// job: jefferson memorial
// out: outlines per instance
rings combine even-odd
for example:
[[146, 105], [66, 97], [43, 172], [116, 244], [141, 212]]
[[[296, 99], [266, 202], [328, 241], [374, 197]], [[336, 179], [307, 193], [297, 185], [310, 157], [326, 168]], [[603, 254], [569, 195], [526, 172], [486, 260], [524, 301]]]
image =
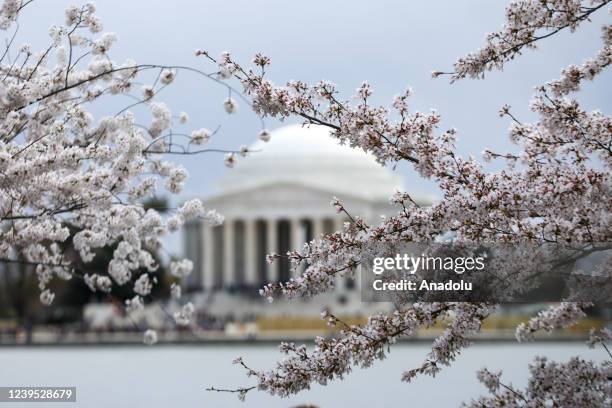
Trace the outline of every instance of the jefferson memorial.
[[[402, 180], [363, 151], [339, 144], [338, 140], [331, 137], [328, 128], [321, 126], [290, 125], [273, 131], [269, 142], [259, 141], [250, 146], [251, 153], [248, 157], [240, 159], [221, 181], [217, 192], [204, 200], [206, 207], [215, 209], [225, 216], [225, 224], [215, 227], [193, 222], [185, 226], [185, 255], [195, 263], [186, 288], [211, 293], [248, 293], [257, 295], [257, 289], [268, 282], [285, 281], [291, 279], [288, 259], [281, 259], [272, 264], [266, 263], [265, 254], [274, 253], [284, 254], [325, 233], [337, 231], [345, 220], [330, 204], [334, 196], [342, 200], [350, 213], [364, 218], [367, 222], [378, 223], [381, 215], [390, 215], [397, 211], [387, 200], [395, 191], [403, 188]], [[351, 291], [355, 283], [346, 281], [337, 283], [337, 290]], [[416, 197], [416, 201], [428, 205], [428, 197]]]

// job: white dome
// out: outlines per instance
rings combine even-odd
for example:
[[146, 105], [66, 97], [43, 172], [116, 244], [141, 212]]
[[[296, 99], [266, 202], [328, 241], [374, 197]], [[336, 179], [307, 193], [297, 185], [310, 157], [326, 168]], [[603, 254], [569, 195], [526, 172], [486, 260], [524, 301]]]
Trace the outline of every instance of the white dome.
[[402, 180], [388, 169], [376, 162], [374, 157], [360, 150], [339, 144], [338, 140], [330, 136], [330, 129], [324, 126], [312, 125], [308, 126], [298, 125], [290, 125], [272, 131], [270, 142], [258, 141], [250, 146], [251, 154], [245, 158], [238, 158], [236, 166], [221, 180], [220, 189], [222, 194], [248, 189], [270, 184], [287, 183], [302, 185], [328, 191], [332, 194], [348, 194], [368, 199], [385, 200], [396, 190], [403, 188]]

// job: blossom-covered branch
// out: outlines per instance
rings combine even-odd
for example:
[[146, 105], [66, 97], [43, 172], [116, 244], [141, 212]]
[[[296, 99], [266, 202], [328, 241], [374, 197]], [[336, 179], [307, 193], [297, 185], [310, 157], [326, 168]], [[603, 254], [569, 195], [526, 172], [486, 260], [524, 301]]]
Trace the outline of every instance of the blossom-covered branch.
[[501, 30], [487, 35], [485, 44], [482, 48], [459, 59], [455, 62], [453, 72], [448, 73], [437, 71], [432, 72], [432, 76], [450, 74], [452, 82], [466, 78], [484, 78], [485, 71], [502, 70], [505, 64], [521, 55], [523, 49], [535, 49], [538, 41], [551, 37], [563, 30], [567, 29], [573, 32], [594, 13], [606, 6], [610, 0], [594, 0], [590, 1], [572, 0], [517, 0], [510, 3], [506, 10], [506, 20]]
[[[456, 129], [439, 130], [440, 116], [434, 111], [425, 113], [409, 111], [410, 89], [397, 96], [389, 107], [372, 105], [372, 88], [364, 82], [352, 98], [342, 99], [334, 84], [324, 81], [311, 85], [301, 81], [292, 81], [283, 86], [276, 85], [268, 78], [270, 58], [257, 54], [252, 70], [243, 66], [226, 53], [217, 60], [204, 51], [198, 52], [217, 65], [226, 78], [239, 80], [259, 115], [281, 118], [300, 117], [306, 126], [327, 126], [340, 142], [371, 153], [383, 166], [405, 161], [413, 165], [422, 177], [434, 180], [442, 192], [442, 198], [429, 207], [419, 207], [406, 193], [398, 192], [389, 200], [398, 206], [398, 214], [381, 220], [380, 225], [368, 225], [358, 217], [351, 217], [341, 231], [319, 237], [287, 254], [272, 254], [270, 261], [286, 256], [290, 259], [294, 278], [287, 282], [269, 284], [260, 292], [264, 296], [309, 297], [331, 290], [337, 276], [350, 276], [380, 244], [394, 245], [409, 242], [427, 242], [450, 232], [457, 242], [488, 242], [533, 245], [553, 244], [580, 253], [572, 262], [598, 251], [609, 258], [607, 242], [612, 239], [611, 213], [612, 121], [599, 111], [588, 112], [568, 95], [578, 90], [582, 81], [592, 80], [610, 65], [611, 27], [607, 25], [602, 28], [603, 49], [593, 58], [562, 71], [561, 78], [538, 87], [531, 108], [538, 118], [535, 123], [523, 123], [513, 115], [509, 106], [502, 107], [499, 114], [511, 120], [510, 137], [519, 151], [502, 153], [484, 150], [484, 160], [501, 160], [506, 164], [502, 170], [490, 172], [473, 157], [464, 158], [456, 153]], [[291, 356], [279, 362], [275, 371], [261, 371], [248, 368], [246, 373], [256, 377], [259, 389], [285, 396], [347, 374], [353, 366], [366, 367], [386, 355], [380, 344], [391, 344], [419, 327], [432, 323], [434, 311], [422, 313], [423, 304], [401, 305], [393, 315], [371, 317], [363, 327], [346, 327], [333, 339], [317, 338], [312, 353], [305, 346], [281, 345], [281, 351]], [[477, 77], [519, 55], [523, 48], [532, 48], [537, 40], [551, 36], [566, 28], [573, 30], [591, 15], [605, 6], [609, 1], [541, 1], [519, 0], [509, 4], [503, 31], [489, 36], [485, 49], [458, 60], [451, 78]], [[431, 353], [423, 365], [404, 374], [404, 379], [409, 380], [419, 374], [436, 374], [442, 366], [450, 364], [493, 309], [491, 304], [443, 303], [427, 307], [438, 308], [449, 320], [449, 329], [433, 343]], [[518, 330], [518, 338], [529, 338], [534, 331], [568, 326], [583, 316], [581, 306], [562, 302]], [[508, 263], [496, 271], [498, 275], [516, 278], [521, 266]], [[338, 212], [350, 213], [339, 200], [331, 202]], [[336, 317], [323, 316], [336, 324]]]
[[550, 361], [544, 357], [538, 357], [529, 366], [529, 374], [528, 383], [525, 390], [520, 390], [501, 381], [501, 371], [495, 373], [485, 369], [478, 372], [478, 378], [487, 388], [491, 395], [478, 398], [462, 406], [472, 408], [491, 407], [495, 406], [504, 407], [606, 407], [610, 402], [610, 383], [609, 374], [612, 369], [611, 360], [599, 364], [576, 357], [571, 358], [568, 362], [561, 363]]
[[[66, 9], [64, 25], [53, 25], [49, 31], [50, 45], [41, 51], [34, 51], [29, 44], [16, 45], [19, 13], [30, 1], [5, 0], [0, 11], [0, 29], [7, 31], [14, 27], [0, 60], [0, 262], [24, 264], [35, 268], [43, 303], [50, 304], [55, 296], [49, 285], [56, 278], [67, 280], [77, 276], [81, 277], [92, 291], [109, 292], [113, 284], [131, 286], [135, 296], [126, 303], [128, 311], [140, 310], [157, 280], [155, 274], [158, 266], [152, 254], [162, 246], [162, 235], [179, 229], [187, 220], [198, 218], [213, 224], [221, 224], [223, 217], [213, 210], [205, 208], [199, 200], [191, 200], [172, 210], [169, 218], [164, 220], [156, 209], [144, 209], [141, 202], [154, 196], [163, 189], [171, 193], [181, 192], [188, 175], [186, 168], [165, 159], [165, 155], [186, 155], [210, 152], [226, 153], [226, 164], [233, 165], [237, 154], [246, 155], [249, 149], [201, 149], [220, 130], [196, 129], [191, 132], [175, 131], [189, 120], [185, 112], [174, 116], [166, 104], [158, 100], [158, 94], [173, 83], [179, 73], [189, 72], [223, 87], [231, 94], [242, 95], [220, 80], [217, 72], [207, 73], [194, 67], [159, 64], [138, 64], [130, 60], [120, 63], [113, 61], [109, 53], [117, 40], [115, 33], [105, 32], [92, 4]], [[100, 248], [116, 247], [106, 273], [82, 274], [75, 270], [76, 265], [91, 262]], [[89, 109], [98, 101], [109, 96], [121, 103], [124, 98], [133, 101], [117, 111], [96, 120]], [[193, 268], [189, 260], [178, 260], [169, 265], [172, 274], [178, 278], [186, 276]], [[141, 122], [135, 114], [137, 108], [147, 108], [151, 122]], [[192, 313], [188, 303], [175, 319], [183, 323]], [[64, 250], [69, 237], [78, 259]], [[230, 114], [235, 108], [224, 101], [225, 108]], [[148, 79], [151, 85], [138, 85]], [[155, 337], [150, 333], [145, 337], [149, 340]]]

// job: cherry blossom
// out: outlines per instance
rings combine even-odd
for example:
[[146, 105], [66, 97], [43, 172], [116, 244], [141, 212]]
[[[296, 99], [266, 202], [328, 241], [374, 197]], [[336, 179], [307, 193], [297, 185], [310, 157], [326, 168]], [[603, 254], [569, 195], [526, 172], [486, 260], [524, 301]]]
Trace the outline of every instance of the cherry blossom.
[[148, 328], [143, 335], [143, 342], [148, 345], [152, 345], [157, 343], [158, 341], [158, 336], [156, 331], [149, 329]]
[[[483, 159], [503, 162], [503, 170], [491, 171], [474, 157], [461, 157], [456, 150], [458, 129], [441, 129], [441, 115], [435, 111], [423, 112], [410, 110], [411, 89], [402, 92], [386, 105], [372, 104], [373, 88], [364, 81], [350, 97], [342, 97], [334, 84], [324, 80], [311, 85], [299, 80], [276, 86], [267, 73], [272, 60], [261, 53], [254, 56], [252, 69], [242, 66], [226, 51], [218, 59], [199, 49], [196, 54], [215, 66], [213, 74], [189, 67], [115, 62], [109, 54], [119, 37], [105, 32], [92, 4], [67, 8], [64, 24], [50, 27], [48, 48], [38, 51], [11, 41], [20, 10], [30, 1], [6, 0], [0, 9], [0, 27], [9, 37], [0, 62], [2, 77], [0, 95], [0, 262], [30, 265], [38, 277], [41, 303], [50, 304], [54, 299], [52, 280], [82, 278], [92, 291], [109, 292], [113, 284], [130, 286], [135, 295], [124, 303], [131, 317], [143, 311], [159, 266], [151, 253], [162, 246], [162, 237], [195, 217], [217, 226], [224, 218], [197, 200], [188, 201], [164, 218], [155, 209], [144, 210], [142, 201], [160, 192], [181, 193], [189, 173], [167, 156], [213, 151], [193, 148], [213, 139], [215, 132], [203, 128], [178, 134], [172, 128], [187, 122], [188, 114], [175, 114], [159, 97], [160, 90], [175, 83], [181, 71], [189, 71], [227, 89], [228, 97], [221, 103], [228, 115], [237, 112], [239, 97], [260, 116], [280, 119], [301, 118], [306, 126], [326, 126], [340, 143], [371, 153], [381, 165], [411, 164], [419, 175], [438, 184], [442, 198], [429, 207], [419, 206], [407, 192], [399, 192], [389, 199], [397, 208], [396, 214], [370, 226], [354, 215], [338, 198], [331, 205], [348, 220], [340, 230], [323, 236], [285, 254], [269, 254], [269, 263], [288, 256], [295, 279], [265, 286], [260, 293], [271, 302], [277, 297], [312, 297], [332, 289], [338, 276], [352, 276], [378, 246], [431, 241], [450, 233], [457, 242], [489, 242], [533, 245], [556, 244], [568, 249], [574, 262], [597, 252], [605, 255], [612, 237], [611, 210], [612, 125], [609, 117], [598, 111], [587, 111], [573, 95], [584, 81], [594, 81], [610, 64], [611, 26], [602, 27], [602, 49], [592, 57], [563, 69], [559, 78], [537, 87], [531, 106], [536, 121], [525, 124], [505, 105], [499, 113], [510, 121], [509, 138], [517, 145], [514, 154], [485, 150]], [[317, 337], [313, 348], [289, 343], [279, 345], [284, 357], [272, 370], [251, 369], [243, 359], [235, 360], [257, 384], [230, 390], [242, 399], [254, 388], [284, 397], [347, 375], [356, 367], [367, 367], [388, 356], [388, 349], [400, 339], [439, 322], [445, 326], [421, 364], [397, 376], [407, 383], [420, 374], [434, 376], [454, 361], [496, 306], [491, 303], [405, 302], [390, 313], [370, 316], [364, 325], [349, 325], [328, 311], [321, 317], [341, 330], [336, 338]], [[451, 81], [484, 77], [485, 71], [498, 70], [538, 42], [563, 30], [574, 31], [594, 13], [605, 9], [610, 0], [515, 0], [508, 5], [503, 29], [486, 37], [484, 47], [456, 61], [452, 72], [434, 71], [433, 77], [450, 76]], [[492, 395], [473, 402], [472, 406], [604, 406], [610, 403], [610, 363], [596, 364], [576, 357], [562, 364], [538, 357], [530, 367], [530, 379], [525, 391], [504, 383], [500, 373], [482, 369], [477, 375]], [[530, 340], [536, 331], [567, 327], [584, 316], [584, 305], [567, 301], [551, 307], [517, 328], [517, 339]], [[129, 94], [136, 102], [99, 119], [86, 108], [101, 98]], [[101, 247], [116, 247], [105, 274], [84, 275], [78, 268], [79, 262], [91, 262]], [[183, 279], [192, 272], [193, 262], [174, 258], [169, 265], [172, 276]], [[179, 325], [188, 326], [196, 308], [188, 302], [170, 317]], [[221, 151], [229, 168], [250, 151], [244, 148]], [[591, 345], [608, 342], [609, 331], [601, 330], [591, 335]], [[150, 345], [157, 341], [157, 333], [147, 329], [142, 340]], [[136, 110], [146, 106], [151, 119], [142, 123]], [[522, 265], [510, 263], [498, 273], [515, 273]], [[76, 254], [68, 256], [62, 248], [71, 239]], [[271, 138], [265, 127], [258, 136], [265, 142]], [[172, 288], [173, 298], [180, 298], [180, 289]], [[243, 92], [232, 88], [235, 81]]]
[[[110, 293], [113, 284], [131, 286], [135, 296], [125, 303], [129, 312], [140, 311], [157, 280], [158, 265], [151, 253], [160, 249], [163, 236], [178, 229], [191, 219], [199, 219], [216, 225], [224, 220], [214, 209], [205, 208], [199, 200], [188, 201], [179, 208], [168, 208], [170, 215], [167, 219], [153, 209], [144, 210], [142, 202], [163, 192], [180, 193], [188, 177], [187, 169], [166, 158], [171, 155], [203, 153], [211, 149], [194, 150], [193, 146], [207, 142], [215, 133], [204, 128], [182, 133], [171, 130], [187, 122], [188, 116], [184, 111], [175, 117], [170, 107], [159, 99], [159, 91], [174, 83], [181, 72], [189, 71], [232, 92], [231, 86], [219, 82], [216, 72], [209, 74], [192, 67], [138, 64], [131, 60], [113, 61], [111, 51], [119, 39], [115, 33], [105, 31], [92, 3], [66, 9], [64, 24], [54, 25], [49, 29], [49, 46], [39, 51], [16, 43], [20, 10], [36, 6], [31, 1], [7, 0], [0, 7], [0, 29], [7, 34], [6, 46], [0, 58], [0, 134], [0, 263], [23, 263], [34, 269], [38, 278], [41, 303], [51, 304], [55, 296], [51, 288], [53, 280], [83, 279], [90, 290]], [[106, 273], [84, 274], [78, 266], [93, 261], [98, 250], [105, 247], [116, 247]], [[129, 100], [136, 102], [96, 118], [89, 109], [102, 97]], [[179, 278], [187, 275], [193, 267], [189, 260], [176, 260], [170, 267], [172, 274]], [[225, 100], [225, 109], [233, 113], [237, 105], [234, 99]], [[143, 108], [150, 112], [150, 121], [137, 115]], [[226, 154], [239, 150], [218, 150]], [[71, 244], [75, 251], [64, 251]]]
[[[573, 96], [584, 80], [593, 80], [610, 65], [611, 26], [602, 27], [603, 48], [592, 58], [562, 70], [560, 78], [538, 87], [530, 107], [538, 119], [530, 124], [520, 121], [506, 105], [499, 112], [510, 121], [509, 137], [516, 146], [516, 153], [484, 152], [482, 159], [503, 161], [503, 170], [491, 171], [474, 157], [461, 157], [456, 151], [458, 129], [440, 129], [441, 117], [436, 111], [416, 112], [409, 110], [410, 88], [397, 96], [387, 107], [371, 104], [373, 88], [364, 81], [350, 98], [342, 98], [334, 83], [326, 81], [310, 84], [296, 80], [278, 86], [266, 75], [271, 59], [258, 53], [252, 69], [241, 65], [227, 52], [218, 60], [203, 50], [196, 53], [232, 73], [231, 78], [241, 83], [257, 114], [282, 119], [300, 117], [306, 126], [325, 126], [332, 130], [332, 136], [344, 144], [371, 153], [381, 165], [392, 166], [399, 162], [409, 162], [423, 178], [435, 181], [441, 192], [441, 199], [428, 207], [419, 206], [406, 192], [398, 192], [389, 200], [399, 208], [396, 215], [382, 219], [378, 225], [369, 225], [351, 213], [338, 198], [331, 205], [349, 220], [340, 231], [327, 234], [285, 254], [269, 254], [268, 263], [287, 256], [296, 278], [265, 286], [260, 292], [266, 299], [313, 297], [332, 289], [338, 276], [352, 276], [380, 244], [391, 245], [414, 242], [429, 242], [451, 233], [457, 243], [489, 242], [540, 247], [552, 244], [573, 263], [598, 252], [610, 258], [612, 192], [612, 121], [600, 111], [586, 111]], [[387, 356], [387, 348], [398, 340], [436, 322], [444, 322], [448, 327], [434, 342], [422, 365], [405, 371], [401, 379], [411, 381], [416, 375], [435, 375], [445, 366], [450, 365], [495, 308], [493, 304], [448, 302], [442, 303], [400, 303], [392, 314], [371, 316], [363, 326], [348, 325], [326, 312], [322, 319], [341, 328], [338, 338], [317, 337], [312, 350], [304, 345], [280, 344], [281, 353], [287, 355], [271, 370], [257, 370], [240, 361], [248, 376], [256, 378], [256, 385], [232, 390], [241, 396], [255, 388], [283, 397], [348, 375], [354, 367], [367, 367]], [[594, 13], [606, 7], [609, 1], [549, 1], [519, 0], [509, 3], [502, 31], [488, 35], [485, 47], [456, 61], [453, 72], [434, 71], [433, 77], [449, 75], [452, 82], [466, 78], [482, 78], [487, 71], [500, 68], [539, 41], [566, 29], [573, 32]], [[473, 406], [546, 406], [551, 400], [555, 406], [597, 406], [609, 401], [609, 363], [600, 366], [575, 358], [564, 364], [539, 359], [531, 366], [532, 382], [526, 393], [510, 392], [499, 380], [499, 375], [483, 371], [478, 375], [495, 396]], [[518, 340], [530, 340], [536, 331], [568, 327], [583, 317], [586, 304], [567, 302], [554, 305], [517, 329]], [[515, 290], [526, 290], [520, 275], [524, 262], [502, 264], [498, 272], [517, 279]], [[543, 389], [541, 383], [563, 371], [552, 389]], [[591, 392], [572, 396], [578, 388], [592, 384]], [[609, 258], [601, 271], [609, 280]], [[609, 286], [604, 300], [609, 300]]]
[[610, 406], [610, 375], [612, 368], [610, 361], [598, 364], [575, 357], [564, 363], [553, 362], [544, 357], [538, 357], [529, 366], [529, 375], [528, 384], [524, 390], [517, 389], [510, 384], [506, 384], [501, 381], [501, 373], [492, 373], [487, 370], [483, 370], [478, 373], [478, 378], [488, 389], [491, 395], [479, 398], [462, 406], [471, 408], [496, 407], [600, 407]]

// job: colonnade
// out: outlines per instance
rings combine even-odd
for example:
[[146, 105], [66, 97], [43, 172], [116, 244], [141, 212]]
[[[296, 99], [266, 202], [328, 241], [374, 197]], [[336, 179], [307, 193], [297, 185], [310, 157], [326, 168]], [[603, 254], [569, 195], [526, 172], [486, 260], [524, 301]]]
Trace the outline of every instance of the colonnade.
[[322, 234], [339, 230], [343, 220], [339, 218], [281, 218], [279, 219], [228, 219], [220, 226], [212, 227], [204, 224], [201, 228], [203, 252], [198, 258], [201, 263], [194, 273], [201, 272], [201, 284], [205, 289], [244, 288], [260, 287], [269, 282], [288, 281], [292, 276], [288, 259], [282, 259], [270, 264], [266, 262], [266, 254], [275, 253], [284, 254], [288, 251], [302, 247], [305, 243]]

